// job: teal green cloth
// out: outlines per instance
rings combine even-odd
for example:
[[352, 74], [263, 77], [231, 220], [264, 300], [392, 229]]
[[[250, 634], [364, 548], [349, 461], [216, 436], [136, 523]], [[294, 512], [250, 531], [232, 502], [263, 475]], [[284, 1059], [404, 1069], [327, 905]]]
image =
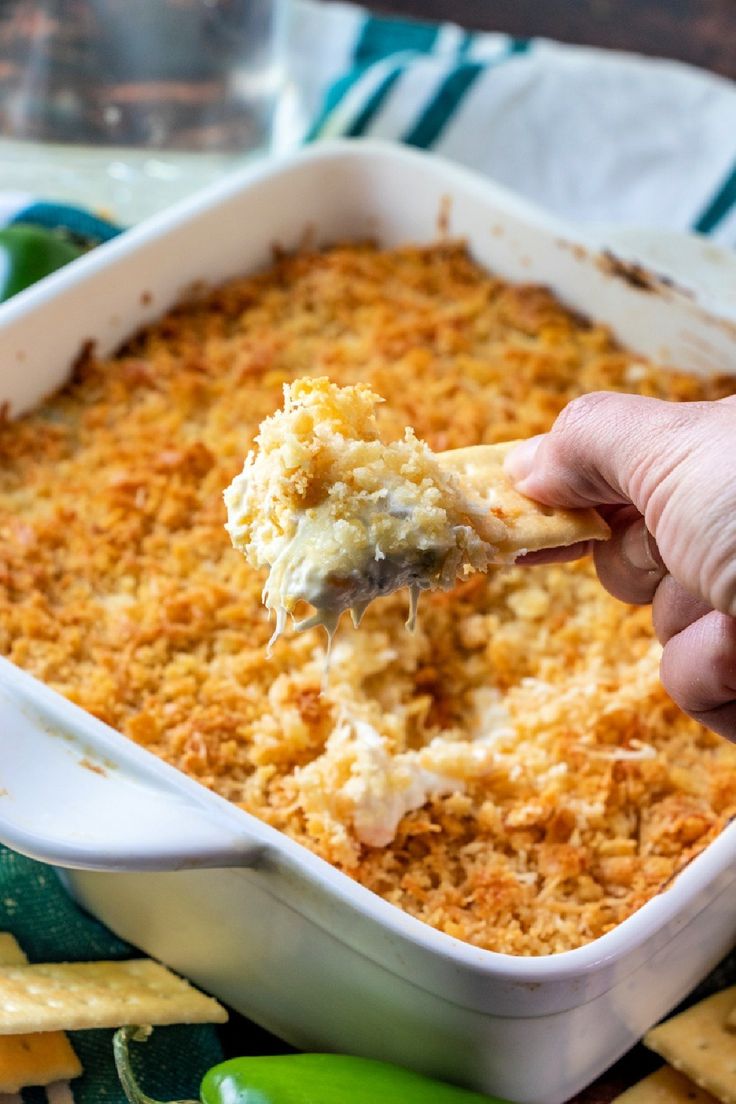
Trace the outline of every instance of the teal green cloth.
[[[31, 962], [76, 961], [138, 957], [139, 953], [78, 907], [66, 893], [54, 869], [19, 855], [6, 848], [0, 848], [0, 930], [12, 933]], [[133, 1047], [133, 1062], [144, 1089], [151, 1095], [165, 1101], [180, 1098], [197, 1099], [201, 1079], [205, 1071], [222, 1060], [223, 1053], [215, 1028], [207, 1025], [156, 1028], [147, 1044]], [[125, 1104], [125, 1097], [119, 1085], [112, 1058], [112, 1030], [71, 1031], [70, 1038], [86, 1072], [70, 1085], [75, 1104]], [[45, 1089], [35, 1088], [22, 1091], [23, 1104], [48, 1104]]]

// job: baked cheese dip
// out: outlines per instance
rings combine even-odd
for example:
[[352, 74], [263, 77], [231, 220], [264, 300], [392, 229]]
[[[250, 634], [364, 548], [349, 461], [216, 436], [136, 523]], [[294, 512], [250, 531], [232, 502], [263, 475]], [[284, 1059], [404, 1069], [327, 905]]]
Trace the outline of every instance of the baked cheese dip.
[[501, 445], [455, 450], [438, 457], [407, 426], [398, 441], [382, 442], [374, 410], [382, 400], [363, 384], [340, 388], [325, 378], [299, 380], [284, 387], [284, 408], [265, 420], [242, 470], [224, 493], [230, 538], [254, 567], [270, 569], [263, 593], [265, 607], [276, 614], [276, 628], [270, 644], [279, 637], [299, 601], [313, 605], [315, 614], [296, 623], [297, 631], [323, 624], [331, 642], [341, 613], [349, 607], [356, 627], [372, 600], [408, 586], [410, 594], [409, 629], [415, 628], [418, 597], [422, 590], [451, 589], [458, 579], [496, 564], [512, 564], [518, 554], [534, 549], [609, 537], [606, 523], [592, 510], [564, 511], [543, 507], [515, 491], [502, 469], [502, 459], [510, 446]]
[[196, 780], [288, 835], [382, 897], [436, 928], [481, 947], [521, 955], [554, 954], [607, 933], [658, 891], [736, 815], [736, 749], [679, 712], [661, 687], [650, 609], [627, 607], [605, 593], [588, 562], [475, 572], [448, 590], [426, 591], [414, 635], [406, 631], [407, 598], [400, 591], [371, 603], [357, 631], [345, 617], [333, 648], [329, 686], [320, 690], [327, 641], [320, 627], [296, 633], [290, 623], [266, 657], [272, 626], [260, 599], [268, 574], [231, 548], [221, 493], [239, 473], [263, 422], [282, 407], [284, 385], [324, 376], [366, 404], [365, 387], [388, 400], [374, 409], [381, 440], [401, 443], [408, 424], [433, 453], [545, 432], [565, 403], [584, 391], [609, 388], [678, 400], [713, 399], [734, 391], [734, 380], [698, 380], [652, 364], [617, 346], [605, 328], [566, 311], [545, 288], [510, 285], [478, 267], [461, 243], [429, 248], [380, 249], [351, 245], [279, 258], [267, 271], [234, 281], [170, 312], [108, 359], [85, 358], [67, 387], [26, 418], [0, 425], [0, 648], [11, 660]]
[[[411, 596], [409, 623], [414, 628], [418, 595], [422, 589], [450, 589], [468, 569], [484, 570], [494, 558], [497, 549], [478, 533], [455, 475], [444, 471], [427, 446], [407, 427], [399, 440], [385, 444], [380, 440], [375, 411], [380, 399], [363, 384], [340, 388], [325, 378], [300, 380], [284, 387], [284, 408], [265, 420], [243, 470], [224, 492], [230, 538], [256, 568], [269, 568], [263, 602], [276, 616], [275, 640], [300, 600], [313, 605], [316, 614], [296, 624], [297, 630], [323, 624], [331, 639], [342, 611], [350, 608], [357, 626], [371, 600], [407, 586]], [[499, 539], [505, 528], [497, 520]]]

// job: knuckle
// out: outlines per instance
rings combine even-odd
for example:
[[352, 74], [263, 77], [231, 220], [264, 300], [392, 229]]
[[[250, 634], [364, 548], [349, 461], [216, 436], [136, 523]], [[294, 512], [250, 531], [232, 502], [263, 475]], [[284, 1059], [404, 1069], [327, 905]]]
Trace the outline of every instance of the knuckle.
[[553, 436], [587, 434], [592, 419], [597, 419], [601, 407], [610, 405], [614, 401], [621, 397], [613, 393], [599, 391], [587, 393], [571, 400], [558, 416], [551, 431]]
[[666, 574], [658, 586], [654, 595], [652, 611], [654, 629], [659, 641], [664, 645], [686, 628], [710, 612], [711, 606], [685, 588], [671, 574]]
[[687, 713], [693, 713], [698, 707], [699, 703], [693, 699], [690, 679], [683, 679], [679, 664], [672, 662], [673, 643], [667, 643], [664, 648], [660, 666], [660, 680], [666, 692], [678, 707]]
[[[687, 516], [680, 527], [687, 527], [695, 539], [692, 546], [698, 553], [692, 564], [698, 588], [716, 610], [736, 618], [736, 483], [722, 475], [720, 462], [716, 458], [716, 465], [711, 460], [704, 468], [699, 466], [690, 474], [683, 512]], [[703, 489], [710, 483], [711, 487], [707, 496]]]
[[627, 536], [633, 528], [630, 522], [632, 512], [626, 507], [623, 512], [626, 520], [620, 525], [612, 524], [612, 536], [609, 541], [597, 544], [593, 551], [594, 562], [599, 579], [606, 590], [621, 601], [631, 604], [640, 605], [651, 603], [660, 584], [666, 574], [666, 568], [662, 567], [654, 569], [634, 563], [626, 551]]
[[718, 694], [726, 698], [732, 697], [736, 692], [736, 621], [732, 618], [715, 614], [718, 618], [719, 630], [717, 634], [712, 656], [713, 674], [718, 690]]
[[715, 609], [731, 617], [736, 619], [736, 541], [732, 546], [722, 547], [717, 551], [712, 551], [704, 557], [701, 572], [701, 589], [708, 597]]
[[691, 715], [704, 714], [732, 702], [736, 697], [736, 620], [714, 611], [706, 615], [666, 644], [662, 656], [660, 675], [663, 686], [678, 706]]
[[572, 400], [559, 415], [545, 443], [545, 456], [550, 467], [564, 475], [566, 485], [572, 490], [580, 503], [595, 504], [610, 501], [610, 483], [607, 460], [600, 445], [611, 436], [611, 427], [616, 424], [615, 412], [624, 396], [606, 392], [591, 392]]

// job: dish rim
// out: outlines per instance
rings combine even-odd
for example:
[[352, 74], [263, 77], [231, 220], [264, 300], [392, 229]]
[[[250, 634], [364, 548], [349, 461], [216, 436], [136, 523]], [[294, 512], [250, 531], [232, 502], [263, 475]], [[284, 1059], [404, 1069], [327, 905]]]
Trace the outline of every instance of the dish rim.
[[[566, 981], [619, 962], [664, 930], [695, 904], [700, 893], [728, 870], [736, 854], [736, 820], [732, 822], [657, 893], [612, 930], [582, 946], [562, 952], [522, 956], [484, 949], [440, 931], [369, 890], [298, 842], [230, 802], [74, 704], [7, 659], [0, 656], [0, 683], [48, 706], [53, 713], [68, 713], [74, 731], [83, 734], [86, 748], [100, 749], [117, 763], [127, 763], [147, 775], [158, 775], [166, 789], [186, 794], [197, 806], [217, 808], [218, 819], [231, 821], [259, 847], [266, 862], [277, 858], [317, 884], [320, 888], [383, 929], [456, 966], [461, 965], [490, 978], [522, 985], [538, 982]], [[66, 289], [94, 277], [145, 245], [171, 232], [237, 193], [284, 173], [301, 162], [346, 158], [371, 158], [375, 153], [398, 162], [432, 164], [448, 183], [501, 200], [526, 221], [597, 252], [578, 231], [567, 226], [506, 189], [442, 158], [387, 142], [363, 139], [328, 142], [246, 168], [141, 224], [0, 306], [0, 327], [38, 311]], [[625, 973], [634, 971], [638, 963], [632, 960]], [[71, 854], [67, 866], [75, 866]]]

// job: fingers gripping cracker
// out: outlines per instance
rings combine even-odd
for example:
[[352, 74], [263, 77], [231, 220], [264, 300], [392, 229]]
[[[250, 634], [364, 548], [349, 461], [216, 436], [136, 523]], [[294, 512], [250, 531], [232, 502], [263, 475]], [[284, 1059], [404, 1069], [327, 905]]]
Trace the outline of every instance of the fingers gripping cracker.
[[457, 474], [468, 497], [479, 501], [474, 517], [481, 516], [475, 527], [482, 532], [484, 514], [502, 523], [505, 531], [496, 543], [500, 554], [514, 556], [547, 548], [561, 547], [592, 540], [606, 540], [610, 535], [610, 528], [594, 509], [567, 510], [543, 505], [518, 492], [504, 470], [504, 460], [520, 442], [516, 440], [493, 445], [472, 446], [439, 454], [438, 459], [443, 466]]

